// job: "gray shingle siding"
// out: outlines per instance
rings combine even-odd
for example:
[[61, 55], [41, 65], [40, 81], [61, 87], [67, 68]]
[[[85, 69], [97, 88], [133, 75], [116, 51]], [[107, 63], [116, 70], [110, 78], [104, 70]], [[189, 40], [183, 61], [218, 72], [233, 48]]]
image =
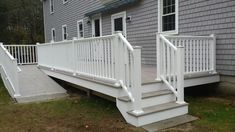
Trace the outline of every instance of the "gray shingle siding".
[[62, 25], [66, 24], [67, 25], [68, 33], [68, 39], [72, 39], [72, 38], [77, 36], [77, 21], [83, 19], [84, 18], [84, 22], [85, 37], [91, 37], [91, 26], [86, 24], [88, 18], [85, 18], [84, 17], [84, 14], [88, 12], [96, 9], [102, 6], [98, 0], [69, 0], [68, 3], [64, 4], [62, 0], [54, 0], [54, 13], [50, 15], [50, 7], [49, 0], [45, 0], [43, 4], [44, 5], [44, 9], [45, 29], [45, 41], [48, 42], [51, 40], [51, 28], [55, 28], [56, 30], [56, 41], [61, 41], [62, 39]]
[[[135, 5], [128, 8], [123, 8], [106, 14], [102, 14], [102, 35], [111, 35], [111, 15], [122, 11], [126, 11], [128, 16], [132, 16], [132, 22], [127, 24], [127, 35], [128, 39], [132, 45], [137, 45], [143, 47], [142, 52], [142, 62], [149, 64], [156, 64], [156, 49], [155, 51], [156, 39], [155, 34], [157, 31], [157, 0], [142, 0]], [[77, 21], [84, 18], [84, 21], [85, 37], [91, 37], [92, 30], [91, 29], [91, 24], [86, 24], [88, 19], [83, 17], [86, 12], [92, 11], [103, 6], [98, 0], [86, 0], [82, 1], [76, 0], [69, 0], [69, 3], [63, 4], [62, 0], [55, 0], [55, 10], [54, 14], [50, 14], [49, 5], [49, 0], [45, 0], [44, 3], [45, 32], [45, 41], [48, 42], [51, 40], [51, 28], [56, 28], [56, 41], [62, 41], [62, 25], [66, 24], [68, 29], [68, 34], [69, 34], [68, 38], [70, 39], [77, 36], [77, 24], [76, 26]]]
[[[235, 1], [233, 0], [179, 0], [179, 34], [194, 35], [203, 35], [216, 34], [218, 39], [217, 40], [217, 69], [221, 74], [228, 75], [235, 75]], [[110, 12], [102, 15], [102, 35], [111, 35], [111, 15], [122, 11], [126, 11], [128, 16], [132, 16], [132, 21], [127, 24], [127, 38], [132, 45], [142, 46], [142, 62], [146, 64], [156, 64], [156, 34], [158, 27], [158, 0], [140, 0], [140, 2], [135, 5]], [[77, 36], [77, 20], [84, 19], [85, 37], [91, 37], [91, 25], [87, 24], [88, 18], [83, 18], [84, 14], [104, 6], [97, 0], [69, 0], [68, 4], [63, 4], [62, 0], [55, 0], [55, 13], [51, 15], [49, 11], [49, 0], [45, 0], [44, 4], [45, 32], [45, 41], [49, 42], [51, 38], [51, 28], [56, 28], [56, 41], [62, 41], [62, 25], [66, 24], [68, 28], [69, 39]]]

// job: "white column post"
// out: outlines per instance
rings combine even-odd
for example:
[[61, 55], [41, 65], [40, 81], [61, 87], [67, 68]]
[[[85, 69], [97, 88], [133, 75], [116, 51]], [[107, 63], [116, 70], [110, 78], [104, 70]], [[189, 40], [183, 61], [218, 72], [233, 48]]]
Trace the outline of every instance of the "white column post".
[[134, 87], [133, 85], [132, 89], [134, 100], [133, 104], [134, 108], [134, 111], [132, 111], [136, 114], [140, 114], [143, 113], [141, 102], [142, 102], [142, 98], [141, 85], [142, 82], [141, 77], [141, 47], [135, 46], [137, 47], [132, 47], [134, 48], [133, 55], [134, 57], [133, 62], [134, 60], [133, 65], [133, 69], [134, 67], [132, 75], [134, 84], [133, 83]]
[[35, 55], [36, 59], [35, 57], [36, 60], [35, 60], [37, 63], [39, 67], [38, 53], [38, 46], [41, 44], [38, 42], [37, 41], [35, 49], [35, 53], [36, 57]]
[[216, 36], [213, 34], [209, 36], [213, 37], [213, 40], [211, 42], [211, 51], [212, 49], [211, 56], [211, 71], [212, 69], [213, 73], [216, 73]]
[[157, 78], [158, 79], [156, 80], [161, 81], [161, 77], [160, 79], [161, 73], [161, 52], [160, 45], [161, 47], [160, 42], [160, 34], [157, 33], [156, 36], [156, 51], [157, 53], [156, 56], [157, 54], [156, 58], [157, 72], [156, 70], [157, 74], [156, 72]]
[[183, 46], [179, 46], [178, 48], [177, 46], [177, 54], [176, 59], [177, 57], [177, 63], [179, 63], [175, 66], [177, 66], [177, 72], [176, 70], [177, 76], [177, 94], [178, 92], [177, 99], [177, 103], [181, 104], [185, 103], [184, 98], [184, 76], [185, 60], [184, 62], [185, 57], [184, 48]]
[[[54, 61], [55, 58], [54, 57], [53, 49], [53, 45], [54, 41], [52, 39], [50, 44], [51, 52], [51, 62], [55, 62]], [[52, 64], [51, 66], [51, 70], [54, 70], [54, 66]], [[54, 64], [56, 63], [52, 63]]]
[[[119, 50], [119, 41], [118, 34], [116, 34], [113, 40], [113, 45], [114, 49], [113, 47], [114, 51], [114, 73], [115, 71], [114, 75], [115, 74], [114, 76], [119, 82], [121, 78], [120, 71], [120, 59], [123, 59], [121, 58], [120, 58], [120, 54], [121, 54]], [[120, 84], [114, 84], [118, 86], [119, 85], [120, 87]]]
[[72, 46], [73, 60], [72, 58], [73, 62], [73, 76], [76, 76], [76, 63], [77, 59], [76, 58], [76, 54], [77, 48], [75, 48], [75, 42], [74, 41], [78, 38], [74, 37], [73, 38], [72, 42]]

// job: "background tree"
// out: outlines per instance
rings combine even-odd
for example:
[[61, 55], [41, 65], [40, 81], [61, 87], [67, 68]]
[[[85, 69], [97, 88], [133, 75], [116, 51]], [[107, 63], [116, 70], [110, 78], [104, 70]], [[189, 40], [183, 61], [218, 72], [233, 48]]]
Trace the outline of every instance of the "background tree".
[[0, 23], [1, 27], [0, 28], [0, 41], [10, 44], [32, 44], [38, 42], [42, 42], [44, 41], [43, 22], [43, 18], [42, 3], [38, 0], [0, 0], [0, 9], [1, 13], [0, 14], [0, 18], [1, 22]]

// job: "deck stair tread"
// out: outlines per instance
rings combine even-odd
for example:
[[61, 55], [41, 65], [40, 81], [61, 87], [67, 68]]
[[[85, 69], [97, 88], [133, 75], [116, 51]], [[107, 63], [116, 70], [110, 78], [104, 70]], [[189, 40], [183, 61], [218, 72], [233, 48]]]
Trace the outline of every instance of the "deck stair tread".
[[189, 103], [179, 104], [175, 102], [169, 102], [171, 103], [166, 103], [158, 105], [147, 107], [143, 108], [143, 111], [145, 112], [138, 114], [137, 114], [132, 111], [128, 111], [127, 113], [133, 116], [138, 117], [148, 115], [150, 114], [164, 111], [177, 108], [185, 106], [189, 105], [187, 104]]
[[[172, 91], [168, 90], [162, 90], [153, 92], [142, 93], [142, 99], [151, 98], [152, 97], [165, 95], [172, 94]], [[128, 96], [125, 96], [117, 98], [121, 101], [128, 102], [130, 102], [131, 101], [129, 97]]]

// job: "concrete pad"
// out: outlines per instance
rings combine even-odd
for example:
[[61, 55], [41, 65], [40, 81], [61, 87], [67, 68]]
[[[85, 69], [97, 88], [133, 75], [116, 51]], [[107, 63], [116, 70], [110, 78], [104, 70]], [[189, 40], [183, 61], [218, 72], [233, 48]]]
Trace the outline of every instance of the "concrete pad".
[[16, 98], [17, 102], [22, 103], [31, 102], [40, 101], [58, 98], [67, 96], [67, 91], [58, 84], [52, 79], [39, 69], [38, 69], [36, 65], [23, 65], [25, 66], [20, 66], [21, 71], [22, 70], [19, 74], [19, 80], [20, 94], [21, 96]]
[[169, 119], [158, 122], [143, 126], [142, 128], [143, 128], [149, 132], [157, 132], [157, 131], [173, 127], [187, 123], [194, 121], [198, 119], [197, 117], [194, 117], [190, 115], [182, 115], [184, 116], [180, 116], [173, 118]]

